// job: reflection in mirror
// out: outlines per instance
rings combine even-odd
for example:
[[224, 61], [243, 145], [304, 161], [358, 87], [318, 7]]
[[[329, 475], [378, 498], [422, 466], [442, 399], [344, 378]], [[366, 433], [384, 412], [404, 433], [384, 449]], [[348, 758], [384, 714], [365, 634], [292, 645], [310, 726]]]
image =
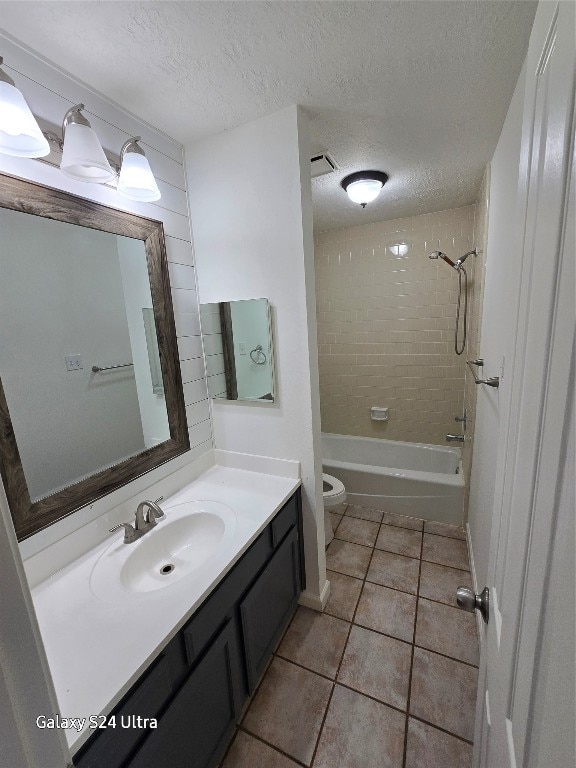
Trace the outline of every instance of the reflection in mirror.
[[200, 307], [210, 396], [219, 399], [267, 402], [274, 402], [275, 395], [274, 388], [273, 352], [271, 329], [270, 308], [268, 300], [264, 298], [205, 304]]
[[0, 228], [3, 246], [0, 251], [0, 372], [30, 497], [34, 502], [169, 439], [170, 435], [160, 367], [144, 241], [0, 208]]

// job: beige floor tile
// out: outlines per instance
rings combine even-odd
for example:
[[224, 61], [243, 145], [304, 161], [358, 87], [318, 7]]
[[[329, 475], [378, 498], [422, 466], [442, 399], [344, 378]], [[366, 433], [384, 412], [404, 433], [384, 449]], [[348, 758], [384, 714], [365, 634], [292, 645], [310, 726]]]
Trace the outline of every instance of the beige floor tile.
[[353, 543], [344, 541], [335, 538], [330, 544], [326, 550], [326, 567], [330, 570], [334, 571], [358, 578], [363, 579], [365, 575], [369, 565], [372, 552], [370, 548]]
[[409, 684], [411, 657], [411, 645], [358, 626], [353, 625], [338, 675], [338, 681], [361, 692], [400, 709], [406, 709]]
[[343, 517], [343, 516], [344, 515], [331, 512], [330, 513], [330, 520], [331, 518], [333, 532], [335, 532], [339, 524]]
[[243, 725], [245, 729], [277, 747], [287, 754], [310, 766], [315, 746], [332, 688], [331, 682], [309, 671], [276, 657], [272, 662], [244, 719]]
[[408, 642], [412, 642], [414, 633], [415, 618], [417, 598], [412, 595], [382, 586], [366, 582], [363, 588], [354, 621], [358, 624]]
[[341, 516], [345, 514], [348, 505], [345, 503], [343, 503], [329, 508], [330, 513], [336, 514]]
[[343, 516], [336, 533], [337, 538], [370, 547], [374, 546], [379, 529], [379, 523]]
[[406, 760], [405, 768], [472, 768], [472, 746], [450, 735], [419, 721], [409, 718]]
[[381, 510], [363, 507], [356, 505], [348, 505], [346, 511], [346, 515], [355, 518], [364, 519], [370, 521], [379, 523], [382, 521], [383, 513]]
[[385, 524], [387, 525], [382, 525], [375, 546], [380, 549], [415, 558], [420, 558], [422, 539], [422, 532]]
[[358, 579], [335, 572], [331, 571], [327, 571], [327, 578], [330, 582], [330, 595], [325, 608], [325, 613], [351, 622], [362, 590], [362, 581]]
[[470, 573], [465, 571], [423, 561], [421, 568], [420, 586], [419, 591], [420, 596], [426, 598], [448, 604], [456, 607], [456, 591], [458, 587], [463, 586], [471, 588], [473, 586]]
[[401, 768], [403, 759], [405, 716], [401, 713], [351, 690], [336, 685], [322, 732], [313, 768]]
[[466, 535], [464, 529], [459, 526], [445, 524], [431, 521], [425, 522], [424, 531], [429, 533], [462, 540], [466, 540]]
[[350, 627], [349, 623], [338, 618], [304, 607], [300, 605], [277, 651], [278, 655], [302, 665], [311, 670], [330, 677], [335, 678], [346, 643]]
[[423, 530], [424, 522], [422, 519], [385, 512], [382, 521], [386, 524], [421, 531]]
[[416, 630], [416, 644], [420, 646], [471, 664], [478, 665], [479, 654], [476, 619], [475, 615], [465, 612], [460, 609], [423, 599], [419, 599]]
[[271, 747], [242, 731], [238, 732], [225, 760], [220, 768], [295, 768], [297, 764]]
[[413, 594], [417, 592], [419, 568], [420, 564], [418, 560], [379, 550], [375, 550], [367, 575], [367, 580], [385, 586]]
[[469, 562], [466, 542], [460, 540], [424, 533], [422, 559], [451, 567], [469, 570]]
[[432, 652], [416, 647], [414, 651], [410, 705], [410, 713], [467, 740], [473, 740], [478, 669], [438, 655]]

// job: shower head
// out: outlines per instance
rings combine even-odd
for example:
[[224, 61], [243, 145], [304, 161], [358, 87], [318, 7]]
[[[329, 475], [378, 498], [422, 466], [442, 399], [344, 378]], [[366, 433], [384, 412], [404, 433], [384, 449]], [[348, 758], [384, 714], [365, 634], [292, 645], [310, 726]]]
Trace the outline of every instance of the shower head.
[[451, 266], [454, 268], [457, 268], [456, 264], [442, 251], [435, 251], [429, 254], [429, 259], [433, 260], [440, 258], [447, 262]]
[[455, 268], [459, 270], [463, 265], [466, 259], [471, 255], [477, 256], [477, 251], [475, 247], [474, 249], [470, 251], [465, 254], [459, 259], [457, 261], [455, 265], [454, 264]]
[[477, 256], [477, 250], [473, 249], [465, 254], [454, 263], [444, 252], [440, 251], [435, 251], [429, 254], [429, 259], [433, 260], [440, 258], [442, 259], [452, 267], [459, 271], [462, 268], [465, 261], [470, 255]]

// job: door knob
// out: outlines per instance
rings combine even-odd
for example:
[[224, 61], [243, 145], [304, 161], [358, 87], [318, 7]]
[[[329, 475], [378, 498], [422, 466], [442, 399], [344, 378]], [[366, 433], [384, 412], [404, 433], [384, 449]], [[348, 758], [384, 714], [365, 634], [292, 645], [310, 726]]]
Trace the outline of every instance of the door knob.
[[489, 590], [486, 586], [479, 595], [475, 594], [472, 589], [465, 587], [458, 587], [456, 595], [458, 606], [464, 610], [470, 612], [478, 610], [486, 624], [489, 620]]

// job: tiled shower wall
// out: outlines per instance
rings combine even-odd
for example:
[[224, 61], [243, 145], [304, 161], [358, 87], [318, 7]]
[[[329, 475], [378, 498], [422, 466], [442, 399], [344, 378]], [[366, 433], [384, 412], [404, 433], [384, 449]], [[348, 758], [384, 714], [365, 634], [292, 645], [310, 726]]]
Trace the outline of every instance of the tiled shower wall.
[[[487, 240], [490, 176], [489, 165], [485, 172], [476, 207], [475, 222], [475, 244], [478, 250], [478, 255], [468, 271], [470, 279], [468, 344], [465, 354], [467, 360], [474, 360], [480, 357], [480, 335], [482, 315], [486, 254], [485, 250]], [[467, 367], [465, 375], [464, 405], [467, 415], [467, 426], [463, 451], [463, 465], [466, 482], [465, 493], [465, 506], [467, 510], [470, 485], [469, 481], [471, 472], [473, 440], [475, 427], [477, 386], [470, 371]], [[480, 378], [483, 374], [482, 369], [476, 369]], [[470, 264], [470, 258], [465, 264]]]
[[[474, 246], [476, 205], [451, 210], [320, 233], [315, 236], [315, 248], [322, 429], [326, 432], [446, 445], [445, 434], [462, 431], [453, 419], [464, 411], [466, 355], [457, 356], [454, 351], [454, 333], [458, 280], [457, 273], [441, 260], [428, 260], [430, 251], [441, 250], [454, 260]], [[471, 338], [477, 338], [481, 301], [479, 289], [474, 286], [474, 256], [466, 262], [471, 293], [470, 316]], [[389, 407], [389, 420], [384, 422], [371, 421], [370, 406]], [[397, 244], [408, 245], [406, 254], [398, 253]]]

